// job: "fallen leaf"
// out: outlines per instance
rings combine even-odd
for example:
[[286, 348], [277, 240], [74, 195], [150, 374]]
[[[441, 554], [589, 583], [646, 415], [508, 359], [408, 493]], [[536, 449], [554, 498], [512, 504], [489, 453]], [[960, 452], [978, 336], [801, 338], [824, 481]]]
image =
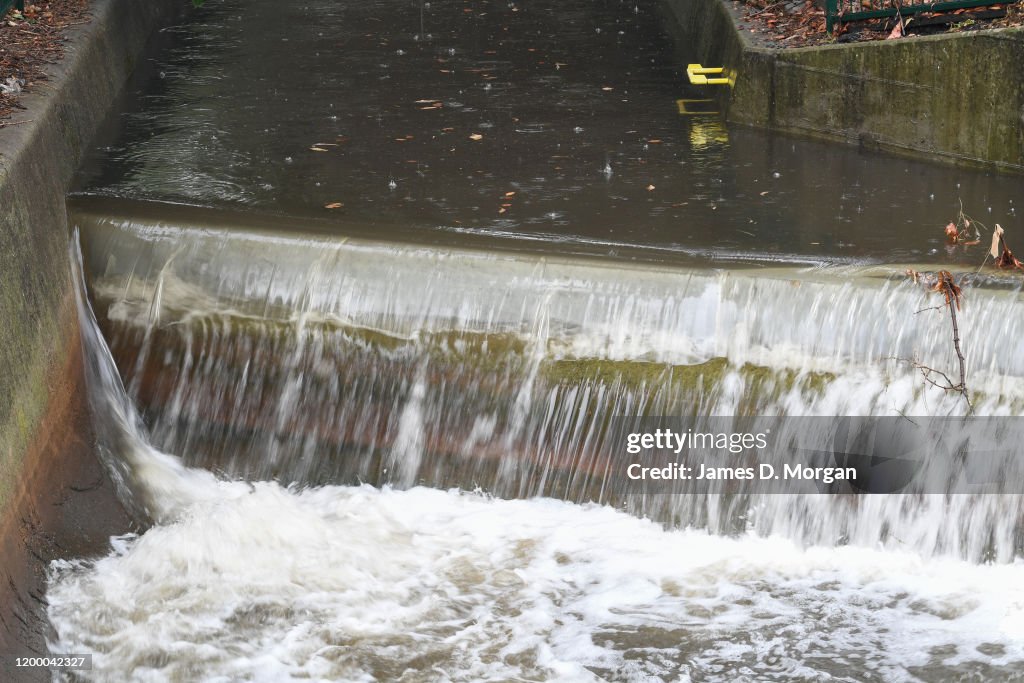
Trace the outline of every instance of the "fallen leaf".
[[653, 184], [649, 184], [646, 188], [647, 191], [651, 191], [655, 190], [655, 186]]
[[1001, 237], [1004, 233], [1004, 229], [997, 223], [993, 231], [993, 236], [990, 251], [991, 257], [998, 259], [1000, 256], [999, 246]]
[[478, 133], [474, 133], [469, 136], [470, 140], [478, 141], [482, 139], [483, 135]]
[[954, 223], [949, 223], [945, 228], [945, 234], [948, 240], [952, 243], [956, 243], [958, 240], [958, 229]]
[[345, 205], [344, 204], [339, 202], [336, 202], [332, 203], [326, 204], [324, 208], [329, 209], [336, 209], [341, 208]]
[[517, 193], [514, 191], [510, 191], [505, 193], [505, 197], [511, 197], [515, 195]]

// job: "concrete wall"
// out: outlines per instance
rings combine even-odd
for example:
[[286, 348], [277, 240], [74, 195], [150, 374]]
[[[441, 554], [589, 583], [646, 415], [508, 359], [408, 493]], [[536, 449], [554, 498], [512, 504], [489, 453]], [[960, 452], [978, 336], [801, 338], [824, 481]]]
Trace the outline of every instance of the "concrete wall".
[[92, 22], [74, 32], [64, 60], [52, 68], [48, 86], [21, 100], [26, 108], [11, 119], [27, 123], [0, 128], [0, 660], [0, 680], [20, 680], [27, 672], [5, 670], [11, 663], [1, 656], [42, 650], [45, 622], [41, 620], [42, 576], [46, 561], [65, 552], [80, 552], [105, 539], [109, 529], [128, 525], [91, 453], [85, 408], [79, 336], [68, 259], [68, 229], [64, 195], [88, 145], [131, 74], [154, 28], [173, 17], [185, 3], [181, 0], [95, 0]]
[[704, 65], [732, 67], [739, 73], [734, 89], [722, 88], [718, 94], [726, 98], [729, 121], [959, 164], [1017, 173], [1024, 172], [1024, 29], [1004, 29], [784, 50], [756, 47], [737, 25], [734, 15], [721, 0], [666, 0], [684, 42]]

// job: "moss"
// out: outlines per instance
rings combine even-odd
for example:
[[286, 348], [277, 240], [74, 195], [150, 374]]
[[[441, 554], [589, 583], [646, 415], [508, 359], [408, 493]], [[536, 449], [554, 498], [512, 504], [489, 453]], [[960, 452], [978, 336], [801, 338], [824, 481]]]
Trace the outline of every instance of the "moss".
[[563, 384], [578, 384], [586, 382], [595, 382], [605, 384], [622, 384], [637, 387], [665, 384], [708, 391], [719, 382], [728, 367], [728, 361], [723, 358], [714, 358], [703, 363], [688, 365], [670, 365], [652, 362], [599, 359], [577, 359], [547, 361], [541, 367], [541, 375], [549, 382]]
[[[667, 385], [675, 388], [708, 392], [720, 385], [724, 376], [732, 367], [726, 358], [716, 357], [702, 363], [687, 365], [673, 365], [651, 362], [592, 359], [557, 360], [544, 363], [541, 369], [542, 376], [553, 383], [572, 384], [591, 382], [606, 384], [622, 384], [639, 388], [644, 386]], [[794, 370], [773, 368], [747, 363], [736, 369], [751, 393], [760, 394], [767, 392], [782, 393], [796, 388], [804, 392], [821, 393], [835, 377], [833, 373], [821, 372], [804, 373]]]

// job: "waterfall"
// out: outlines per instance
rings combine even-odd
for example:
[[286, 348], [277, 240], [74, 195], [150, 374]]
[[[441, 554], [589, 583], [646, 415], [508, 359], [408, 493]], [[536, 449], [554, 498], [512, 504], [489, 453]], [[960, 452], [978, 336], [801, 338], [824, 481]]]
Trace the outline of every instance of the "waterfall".
[[[1009, 561], [1019, 549], [1019, 495], [892, 495], [876, 497], [766, 494], [741, 486], [731, 495], [644, 495], [626, 490], [611, 434], [611, 417], [681, 416], [701, 423], [727, 416], [963, 415], [968, 407], [960, 396], [935, 388], [908, 360], [950, 369], [956, 361], [944, 312], [931, 309], [938, 297], [892, 268], [793, 269], [780, 267], [723, 271], [568, 259], [267, 232], [188, 227], [81, 215], [91, 296], [132, 404], [140, 406], [153, 446], [181, 456], [185, 464], [241, 480], [275, 480], [287, 485], [360, 484], [478, 489], [500, 497], [547, 497], [615, 505], [673, 526], [706, 528], [715, 533], [780, 534], [805, 545], [884, 544], [921, 553]], [[1011, 282], [976, 279], [960, 315], [976, 414], [1014, 416], [1024, 407], [1024, 358], [1014, 340], [1022, 333], [1021, 292]]]

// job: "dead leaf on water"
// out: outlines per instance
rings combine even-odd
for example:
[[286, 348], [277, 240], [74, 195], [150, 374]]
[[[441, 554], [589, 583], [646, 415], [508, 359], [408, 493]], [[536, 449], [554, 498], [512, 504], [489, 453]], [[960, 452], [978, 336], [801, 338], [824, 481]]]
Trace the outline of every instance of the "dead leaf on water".
[[336, 209], [341, 208], [345, 205], [344, 204], [340, 202], [336, 202], [332, 203], [326, 204], [324, 208], [329, 209]]
[[478, 133], [474, 133], [469, 136], [470, 140], [478, 141], [482, 139], [483, 135]]
[[994, 258], [999, 258], [1000, 254], [1000, 238], [1004, 233], [1004, 229], [998, 224], [996, 224], [994, 229], [990, 251], [991, 256]]

